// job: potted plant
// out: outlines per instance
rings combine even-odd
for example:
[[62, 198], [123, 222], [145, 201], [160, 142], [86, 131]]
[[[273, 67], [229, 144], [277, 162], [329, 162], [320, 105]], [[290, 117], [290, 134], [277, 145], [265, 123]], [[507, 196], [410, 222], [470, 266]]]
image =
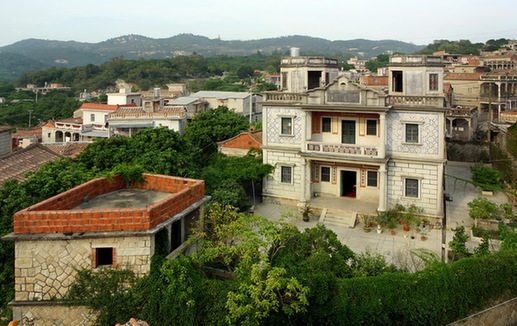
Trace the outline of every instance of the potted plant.
[[387, 225], [386, 225], [388, 229], [390, 229], [391, 234], [393, 237], [396, 233], [395, 230], [397, 226], [398, 222], [397, 219], [393, 218], [391, 218], [390, 220], [389, 218]]
[[309, 220], [309, 215], [313, 212], [313, 208], [310, 205], [306, 204], [300, 208], [300, 211], [302, 215], [303, 221], [308, 222]]
[[429, 229], [425, 228], [423, 228], [420, 233], [421, 241], [425, 241], [429, 238], [427, 236], [429, 232]]
[[378, 227], [377, 229], [377, 233], [382, 233], [382, 228], [384, 228], [387, 226], [388, 222], [388, 212], [386, 211], [380, 211], [382, 212], [378, 212], [375, 218], [375, 222], [376, 222]]
[[374, 217], [372, 215], [368, 214], [364, 214], [362, 217], [363, 223], [363, 231], [367, 233], [371, 231], [371, 227], [372, 227], [374, 221]]
[[411, 227], [412, 226], [416, 226], [420, 224], [420, 218], [418, 218], [418, 215], [423, 213], [423, 209], [413, 204], [408, 207], [408, 208], [405, 212], [401, 213], [401, 220], [403, 221], [404, 227], [404, 231], [409, 231]]

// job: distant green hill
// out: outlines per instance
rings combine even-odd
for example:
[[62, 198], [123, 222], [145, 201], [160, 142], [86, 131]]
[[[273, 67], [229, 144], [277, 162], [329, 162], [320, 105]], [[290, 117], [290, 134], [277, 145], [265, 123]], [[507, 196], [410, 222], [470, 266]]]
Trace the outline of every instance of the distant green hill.
[[267, 54], [276, 53], [287, 54], [290, 47], [300, 47], [301, 54], [336, 55], [356, 55], [363, 58], [368, 58], [383, 53], [395, 52], [412, 53], [425, 47], [414, 44], [391, 40], [372, 41], [361, 39], [345, 41], [331, 41], [324, 39], [297, 35], [246, 41], [227, 41], [189, 34], [179, 34], [169, 38], [155, 39], [137, 35], [131, 35], [121, 36], [97, 43], [86, 43], [71, 41], [63, 41], [32, 39], [23, 40], [7, 46], [0, 47], [0, 54], [11, 54], [8, 58], [0, 57], [0, 79], [16, 79], [22, 72], [54, 66], [67, 68], [92, 64], [98, 65], [115, 57], [122, 56], [126, 59], [149, 58], [166, 58], [184, 54], [197, 53], [207, 57], [217, 55], [248, 55], [260, 52]]
[[17, 78], [24, 72], [31, 70], [35, 70], [46, 69], [50, 67], [42, 62], [29, 58], [19, 54], [9, 53], [0, 52], [0, 81], [5, 80], [13, 80]]

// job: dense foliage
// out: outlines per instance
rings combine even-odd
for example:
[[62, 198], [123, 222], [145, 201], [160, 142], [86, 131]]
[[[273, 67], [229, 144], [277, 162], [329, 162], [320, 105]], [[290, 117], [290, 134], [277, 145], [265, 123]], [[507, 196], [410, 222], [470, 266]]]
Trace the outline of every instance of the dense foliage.
[[[120, 78], [129, 83], [135, 84], [141, 90], [146, 90], [156, 87], [164, 87], [168, 83], [178, 82], [194, 78], [207, 78], [215, 76], [222, 76], [224, 71], [236, 77], [238, 81], [253, 76], [255, 70], [266, 71], [272, 73], [279, 72], [280, 60], [280, 55], [264, 55], [258, 53], [250, 56], [227, 56], [223, 55], [206, 58], [197, 54], [186, 56], [178, 56], [166, 59], [150, 59], [126, 60], [122, 57], [116, 57], [98, 66], [91, 64], [70, 68], [52, 68], [45, 70], [37, 70], [26, 72], [13, 83], [18, 87], [24, 87], [28, 84], [34, 84], [42, 86], [46, 83], [59, 83], [71, 87], [76, 94], [85, 89], [92, 91], [99, 91], [103, 92], [107, 89], [115, 87], [115, 81]], [[229, 78], [225, 87], [211, 85], [207, 81], [206, 90], [223, 90], [240, 91], [248, 89], [243, 85], [233, 85]], [[202, 85], [199, 89], [205, 89]]]
[[69, 118], [73, 116], [73, 112], [82, 104], [74, 98], [72, 92], [58, 91], [52, 91], [43, 96], [40, 95], [36, 102], [35, 93], [29, 92], [14, 92], [14, 90], [8, 91], [12, 87], [6, 86], [2, 87], [9, 103], [0, 104], [0, 125], [7, 125], [17, 127], [29, 127], [29, 117], [33, 126], [41, 122], [45, 122], [50, 119]]
[[484, 43], [471, 43], [471, 41], [467, 40], [452, 41], [446, 40], [436, 40], [425, 48], [417, 52], [417, 54], [431, 54], [435, 52], [442, 51], [452, 54], [470, 54], [479, 55], [481, 51], [493, 51], [497, 50], [508, 43], [509, 39], [502, 38], [497, 40], [491, 39]]
[[[166, 325], [173, 320], [183, 325], [366, 325], [443, 325], [458, 319], [497, 300], [514, 297], [517, 293], [517, 267], [515, 245], [494, 254], [486, 254], [460, 260], [451, 264], [444, 264], [435, 259], [423, 270], [413, 273], [399, 271], [385, 262], [382, 258], [368, 254], [356, 256], [345, 246], [340, 243], [333, 232], [321, 226], [300, 231], [292, 224], [281, 222], [272, 222], [257, 216], [240, 213], [228, 207], [214, 205], [208, 210], [204, 224], [196, 233], [199, 251], [191, 256], [168, 261], [155, 260], [150, 275], [135, 280], [125, 271], [109, 271], [108, 277], [87, 271], [81, 272], [69, 295], [70, 304], [86, 304], [99, 312], [98, 326], [126, 320], [131, 316], [146, 320], [149, 324]], [[227, 272], [228, 278], [219, 278], [213, 273], [214, 267]]]
[[[99, 176], [108, 176], [115, 173], [124, 175], [130, 181], [138, 182], [138, 175], [144, 172], [148, 172], [188, 177], [200, 178], [202, 171], [214, 171], [208, 166], [198, 166], [191, 163], [194, 161], [193, 154], [203, 151], [192, 146], [191, 142], [176, 132], [165, 128], [144, 129], [144, 130], [134, 133], [132, 138], [116, 137], [97, 141], [91, 144], [74, 160], [64, 158], [43, 164], [37, 172], [28, 173], [29, 179], [21, 183], [15, 180], [6, 180], [0, 190], [0, 237], [12, 232], [13, 216], [16, 212]], [[218, 154], [214, 164], [223, 165], [227, 162], [230, 166], [241, 167], [239, 171], [250, 175], [236, 174], [228, 170], [222, 172], [222, 178], [213, 178], [207, 181], [207, 194], [211, 195], [216, 187], [212, 182], [220, 182], [223, 178], [228, 183], [233, 182], [242, 188], [241, 184], [252, 179], [260, 179], [272, 170], [271, 166], [262, 164], [260, 158], [253, 156], [241, 158], [228, 158]], [[1, 314], [8, 315], [9, 311], [6, 305], [13, 297], [14, 258], [14, 242], [0, 241], [0, 290]], [[218, 128], [216, 124], [205, 128]], [[240, 200], [248, 198], [241, 194]], [[228, 133], [228, 137], [236, 135]], [[236, 114], [231, 111], [227, 114]]]

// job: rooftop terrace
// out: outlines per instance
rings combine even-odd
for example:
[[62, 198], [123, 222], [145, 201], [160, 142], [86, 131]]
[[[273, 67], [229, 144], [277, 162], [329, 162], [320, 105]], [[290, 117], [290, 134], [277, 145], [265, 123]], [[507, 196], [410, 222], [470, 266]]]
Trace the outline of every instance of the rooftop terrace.
[[14, 216], [14, 234], [23, 234], [71, 232], [141, 231], [149, 230], [184, 210], [204, 197], [204, 181], [162, 175], [144, 174], [145, 183], [128, 187], [121, 176], [116, 176], [111, 179], [103, 178], [95, 179], [18, 212]]

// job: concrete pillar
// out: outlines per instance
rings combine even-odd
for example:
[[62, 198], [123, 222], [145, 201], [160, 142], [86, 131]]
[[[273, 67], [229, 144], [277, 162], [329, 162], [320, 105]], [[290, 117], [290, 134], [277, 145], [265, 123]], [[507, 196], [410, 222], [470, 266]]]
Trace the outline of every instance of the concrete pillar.
[[380, 113], [380, 140], [379, 153], [378, 153], [380, 158], [384, 158], [386, 154], [387, 131], [386, 114], [387, 113]]
[[384, 163], [380, 165], [379, 170], [379, 186], [380, 184], [379, 191], [379, 202], [378, 211], [386, 211], [387, 209], [387, 197], [388, 189], [387, 174], [386, 163]]
[[301, 180], [300, 199], [300, 203], [303, 204], [307, 202], [307, 194], [308, 184], [310, 181], [310, 177], [308, 180], [307, 175], [307, 162], [305, 158], [301, 158], [300, 167], [301, 165]]

